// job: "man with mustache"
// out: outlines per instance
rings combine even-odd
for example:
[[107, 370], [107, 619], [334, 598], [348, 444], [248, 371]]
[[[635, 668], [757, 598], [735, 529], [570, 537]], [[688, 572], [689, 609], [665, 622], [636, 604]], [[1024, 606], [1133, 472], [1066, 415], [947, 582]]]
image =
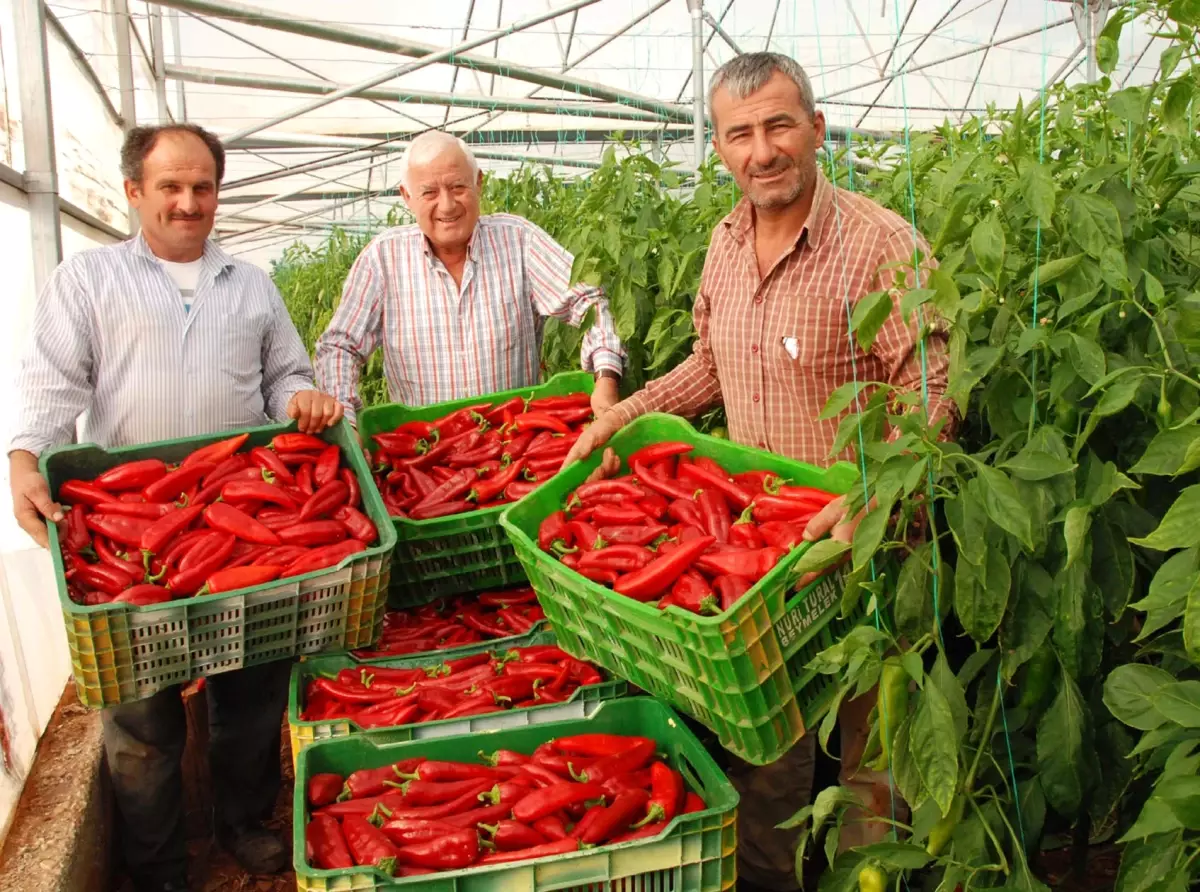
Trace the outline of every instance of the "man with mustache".
[[345, 283], [339, 307], [316, 347], [316, 366], [322, 387], [342, 402], [351, 421], [362, 404], [357, 389], [362, 366], [381, 345], [391, 399], [409, 405], [423, 405], [530, 386], [539, 382], [542, 332], [547, 317], [579, 327], [590, 309], [595, 309], [594, 326], [583, 336], [581, 366], [597, 376], [591, 404], [598, 413], [615, 404], [625, 355], [603, 292], [595, 286], [569, 284], [573, 257], [531, 221], [509, 214], [480, 215], [482, 172], [464, 141], [438, 130], [417, 136], [405, 154], [401, 192], [417, 224], [395, 227], [376, 237], [356, 260]]
[[[46, 522], [64, 519], [37, 467], [39, 453], [76, 440], [76, 427], [82, 416], [81, 441], [115, 447], [260, 425], [293, 417], [302, 431], [317, 432], [341, 420], [340, 403], [313, 388], [311, 362], [268, 274], [231, 256], [210, 239], [226, 157], [219, 139], [193, 124], [132, 128], [120, 154], [126, 196], [140, 217], [141, 233], [125, 242], [78, 253], [55, 269], [37, 303], [30, 346], [20, 371], [21, 423], [9, 451], [14, 512], [22, 528], [44, 548], [47, 544]], [[261, 824], [272, 812], [280, 783], [280, 735], [291, 661], [285, 660], [213, 676], [206, 681], [216, 838], [250, 874], [276, 873], [287, 863], [287, 847]], [[188, 729], [178, 685], [148, 698], [107, 709], [102, 714], [105, 749], [114, 792], [125, 864], [137, 892], [184, 892], [187, 888], [181, 762]]]
[[[714, 148], [746, 196], [714, 230], [693, 310], [697, 336], [692, 357], [599, 417], [584, 433], [565, 463], [586, 457], [625, 424], [650, 411], [694, 417], [719, 402], [727, 409], [730, 439], [816, 465], [854, 454], [829, 455], [841, 418], [818, 418], [834, 389], [853, 380], [886, 383], [919, 393], [922, 383], [918, 326], [899, 314], [899, 295], [870, 352], [860, 350], [847, 325], [856, 303], [870, 292], [902, 289], [912, 278], [915, 250], [921, 253], [924, 274], [931, 263], [928, 246], [908, 222], [865, 197], [833, 187], [818, 169], [817, 156], [825, 141], [825, 123], [804, 70], [790, 58], [776, 53], [750, 53], [736, 57], [714, 73], [709, 92]], [[795, 890], [794, 855], [797, 832], [773, 829], [810, 800], [816, 743], [810, 733], [779, 761], [759, 768], [736, 763], [729, 774], [743, 798], [739, 811], [739, 890]], [[841, 708], [841, 784], [856, 792], [868, 813], [891, 816], [888, 775], [860, 767], [875, 698], [874, 691]], [[947, 362], [943, 331], [936, 329], [927, 338], [927, 390], [931, 420], [951, 417], [945, 395]], [[826, 535], [849, 542], [859, 521], [838, 500], [809, 523], [804, 538], [812, 540]], [[842, 827], [841, 849], [880, 840], [888, 830], [886, 823], [866, 821]], [[610, 448], [597, 475], [615, 473], [620, 462]]]

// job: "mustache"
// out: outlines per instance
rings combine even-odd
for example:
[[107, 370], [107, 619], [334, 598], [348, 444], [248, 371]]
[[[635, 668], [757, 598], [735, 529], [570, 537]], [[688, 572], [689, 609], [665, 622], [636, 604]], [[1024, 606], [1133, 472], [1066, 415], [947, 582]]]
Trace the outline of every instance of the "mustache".
[[204, 218], [202, 214], [194, 214], [172, 213], [168, 215], [168, 220], [199, 221]]
[[770, 176], [787, 170], [794, 166], [792, 161], [784, 156], [777, 158], [767, 165], [752, 165], [747, 168], [747, 173], [752, 176]]

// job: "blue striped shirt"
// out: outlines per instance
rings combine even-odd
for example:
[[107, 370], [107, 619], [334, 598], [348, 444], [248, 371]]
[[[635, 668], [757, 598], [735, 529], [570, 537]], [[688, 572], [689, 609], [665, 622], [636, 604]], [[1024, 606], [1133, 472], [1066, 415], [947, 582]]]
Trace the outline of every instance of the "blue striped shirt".
[[18, 376], [22, 407], [18, 432], [9, 447], [35, 453], [76, 441], [76, 422], [82, 417], [81, 440], [110, 448], [258, 425], [286, 418], [286, 406], [294, 393], [314, 387], [310, 360], [274, 285], [263, 270], [233, 258], [211, 241], [205, 243], [202, 268], [190, 312], [186, 312], [177, 286], [140, 235], [127, 241], [82, 252], [63, 262], [53, 273], [37, 303], [31, 339]]

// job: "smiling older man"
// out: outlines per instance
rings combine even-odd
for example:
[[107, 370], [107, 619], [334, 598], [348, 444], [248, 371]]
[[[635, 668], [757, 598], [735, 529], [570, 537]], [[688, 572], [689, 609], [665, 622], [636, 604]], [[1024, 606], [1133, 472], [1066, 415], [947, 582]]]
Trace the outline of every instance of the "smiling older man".
[[569, 285], [573, 256], [530, 221], [508, 214], [480, 215], [482, 174], [466, 143], [448, 134], [434, 130], [415, 138], [406, 155], [401, 192], [417, 223], [389, 229], [374, 239], [356, 260], [345, 283], [341, 303], [317, 345], [316, 366], [322, 386], [342, 402], [350, 419], [361, 406], [357, 388], [362, 366], [381, 344], [390, 398], [408, 405], [422, 405], [529, 386], [539, 381], [541, 340], [546, 317], [578, 327], [590, 308], [595, 308], [595, 324], [582, 339], [581, 366], [597, 375], [592, 404], [597, 413], [615, 404], [625, 355], [602, 290], [588, 285]]

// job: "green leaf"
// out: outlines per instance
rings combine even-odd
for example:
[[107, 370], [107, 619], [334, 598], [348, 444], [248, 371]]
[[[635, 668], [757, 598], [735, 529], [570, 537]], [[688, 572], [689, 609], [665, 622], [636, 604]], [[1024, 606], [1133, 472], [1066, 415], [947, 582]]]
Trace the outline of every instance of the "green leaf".
[[1171, 506], [1156, 529], [1147, 537], [1130, 540], [1137, 545], [1162, 551], [1193, 546], [1200, 541], [1200, 485], [1194, 485], [1185, 489]]
[[889, 871], [922, 869], [932, 858], [922, 847], [911, 843], [891, 842], [881, 842], [855, 848], [856, 852], [872, 860], [877, 861]]
[[936, 290], [929, 288], [913, 288], [906, 291], [901, 300], [900, 308], [901, 318], [907, 322], [916, 309], [937, 296]]
[[1080, 377], [1091, 386], [1104, 377], [1106, 370], [1106, 362], [1103, 350], [1094, 342], [1085, 338], [1074, 332], [1070, 332], [1071, 343], [1068, 349], [1068, 358]]
[[933, 631], [935, 620], [932, 599], [930, 566], [931, 544], [925, 543], [914, 551], [901, 565], [897, 580], [893, 611], [899, 631], [910, 640], [917, 640], [924, 634]]
[[1183, 615], [1182, 636], [1186, 655], [1193, 664], [1200, 666], [1200, 584], [1193, 584], [1189, 593]]
[[1090, 506], [1079, 505], [1068, 509], [1064, 524], [1064, 534], [1067, 551], [1067, 559], [1066, 566], [1070, 567], [1081, 557], [1084, 547], [1084, 540], [1090, 529], [1092, 521]]
[[1108, 614], [1115, 619], [1124, 613], [1134, 589], [1135, 579], [1135, 568], [1133, 552], [1124, 531], [1101, 515], [1093, 528], [1091, 575], [1093, 581], [1101, 591]]
[[1133, 400], [1146, 378], [1145, 372], [1139, 369], [1133, 368], [1111, 381], [1088, 416], [1088, 420], [1076, 446], [1080, 449], [1103, 419], [1117, 414], [1125, 409]]
[[958, 741], [953, 714], [944, 696], [936, 685], [927, 684], [919, 696], [919, 701], [911, 720], [908, 744], [908, 750], [927, 792], [937, 803], [943, 815], [948, 813], [957, 787], [959, 770], [957, 745]]
[[1175, 0], [1168, 6], [1168, 16], [1174, 21], [1180, 24], [1195, 27], [1200, 27], [1200, 0]]
[[1099, 259], [1107, 246], [1121, 246], [1123, 242], [1120, 220], [1116, 209], [1110, 201], [1094, 194], [1074, 193], [1066, 199], [1065, 207], [1068, 218], [1070, 235], [1089, 256]]
[[891, 506], [881, 503], [878, 507], [869, 511], [859, 524], [853, 536], [852, 561], [855, 570], [866, 566], [878, 549], [883, 539], [890, 518]]
[[1147, 475], [1174, 476], [1194, 470], [1200, 466], [1200, 425], [1192, 425], [1187, 427], [1162, 430], [1155, 436], [1138, 462], [1130, 469], [1131, 473]]
[[982, 484], [975, 478], [966, 483], [959, 497], [947, 499], [944, 504], [948, 523], [957, 546], [960, 557], [973, 564], [981, 566], [985, 563], [987, 552], [987, 543], [986, 534], [988, 523], [982, 500]]
[[912, 718], [908, 717], [900, 726], [894, 734], [891, 755], [891, 771], [897, 787], [905, 802], [915, 809], [930, 798], [913, 754], [914, 745], [910, 738]]
[[1163, 101], [1161, 114], [1164, 129], [1181, 139], [1186, 139], [1188, 134], [1188, 109], [1192, 101], [1195, 89], [1194, 84], [1189, 80], [1180, 78], [1171, 85]]
[[1193, 776], [1175, 778], [1172, 782], [1155, 793], [1167, 805], [1182, 825], [1190, 830], [1200, 830], [1200, 777]]
[[1125, 834], [1120, 838], [1119, 842], [1126, 843], [1147, 838], [1158, 834], [1171, 832], [1182, 828], [1179, 820], [1166, 802], [1156, 796], [1152, 796], [1145, 802], [1137, 819]]
[[1043, 286], [1051, 283], [1058, 279], [1078, 266], [1086, 255], [1082, 253], [1077, 253], [1066, 257], [1055, 259], [1047, 262], [1036, 268], [1035, 273], [1035, 279], [1031, 279], [1031, 285], [1033, 281]]
[[1165, 306], [1167, 299], [1161, 282], [1149, 272], [1144, 272], [1143, 278], [1147, 299], [1156, 307], [1161, 308]]
[[1118, 64], [1120, 55], [1117, 41], [1113, 38], [1108, 36], [1101, 36], [1096, 43], [1096, 62], [1099, 69], [1103, 74], [1111, 74]]
[[1017, 455], [1000, 465], [1019, 479], [1037, 482], [1072, 472], [1077, 466], [1066, 457], [1060, 457], [1034, 448], [1028, 443]]
[[956, 569], [955, 580], [954, 608], [964, 629], [976, 642], [984, 643], [992, 636], [1003, 618], [1008, 602], [1011, 585], [1011, 570], [1008, 560], [996, 541], [986, 545], [986, 562], [982, 566], [973, 564], [968, 561], [960, 561]]
[[1144, 640], [1182, 616], [1190, 600], [1200, 597], [1200, 548], [1191, 548], [1172, 555], [1159, 567], [1151, 581], [1146, 597], [1131, 605], [1134, 609], [1147, 612], [1142, 630], [1137, 639]]
[[823, 539], [814, 543], [797, 562], [792, 569], [792, 575], [798, 577], [811, 572], [819, 572], [836, 563], [851, 549], [851, 543], [828, 539]]
[[851, 406], [862, 392], [862, 391], [870, 386], [870, 382], [859, 382], [851, 381], [836, 388], [830, 396], [819, 417], [822, 420], [832, 419], [839, 416]]
[[1111, 287], [1128, 294], [1132, 293], [1132, 285], [1129, 279], [1128, 266], [1125, 256], [1122, 250], [1114, 246], [1106, 246], [1102, 252], [1099, 267], [1101, 276], [1105, 283]]
[[890, 293], [883, 291], [869, 293], [855, 304], [851, 321], [851, 330], [855, 333], [858, 344], [864, 352], [870, 352], [879, 331], [894, 309]]
[[1033, 551], [1031, 518], [1028, 508], [1022, 501], [1011, 481], [1005, 473], [987, 465], [980, 465], [978, 469], [978, 479], [982, 487], [984, 507], [989, 517], [993, 522], [1013, 535], [1031, 551]]
[[1055, 203], [1055, 183], [1048, 169], [1041, 163], [1026, 161], [1023, 166], [1019, 178], [1020, 188], [1033, 213], [1044, 227], [1051, 227]]
[[1063, 816], [1071, 816], [1079, 809], [1084, 793], [1084, 781], [1081, 771], [1085, 756], [1086, 720], [1085, 707], [1074, 679], [1064, 673], [1056, 697], [1038, 723], [1036, 745], [1039, 771], [1047, 802]]
[[950, 710], [956, 732], [956, 739], [965, 739], [968, 728], [969, 710], [963, 689], [958, 679], [950, 668], [943, 653], [939, 651], [933, 667], [929, 674], [929, 681], [937, 687], [943, 696]]
[[970, 241], [971, 247], [980, 268], [992, 279], [993, 283], [998, 283], [1003, 265], [1005, 250], [1005, 234], [995, 213], [988, 216], [985, 220], [973, 229]]
[[1142, 841], [1135, 841], [1126, 846], [1123, 853], [1114, 892], [1168, 892], [1162, 879], [1171, 872], [1180, 856], [1180, 844], [1177, 835], [1159, 834]]
[[1115, 115], [1135, 124], [1141, 123], [1145, 117], [1144, 108], [1144, 90], [1140, 87], [1129, 87], [1114, 93], [1108, 100], [1109, 106]]
[[1116, 719], [1138, 730], [1148, 731], [1160, 727], [1166, 719], [1154, 706], [1151, 701], [1165, 686], [1174, 683], [1175, 679], [1170, 673], [1153, 666], [1134, 664], [1127, 664], [1116, 667], [1109, 675], [1104, 684], [1103, 702]]
[[1160, 80], [1165, 80], [1170, 77], [1178, 65], [1183, 53], [1183, 47], [1176, 43], [1165, 49], [1160, 56]]
[[1165, 718], [1185, 728], [1200, 728], [1200, 681], [1186, 680], [1164, 685], [1152, 698], [1153, 705]]
[[1053, 580], [1041, 565], [1025, 560], [1020, 560], [1016, 570], [1017, 584], [1015, 588], [1016, 596], [1010, 602], [1000, 633], [1003, 657], [1002, 666], [1005, 679], [1011, 679], [1020, 667], [1042, 648], [1053, 626], [1053, 615], [1057, 608], [1057, 593], [1053, 587]]
[[1086, 583], [1086, 571], [1080, 563], [1073, 566], [1066, 566], [1055, 576], [1055, 587], [1058, 593], [1058, 600], [1053, 633], [1054, 641], [1058, 648], [1064, 668], [1072, 677], [1079, 678], [1086, 674], [1087, 629], [1088, 625], [1090, 593]]

